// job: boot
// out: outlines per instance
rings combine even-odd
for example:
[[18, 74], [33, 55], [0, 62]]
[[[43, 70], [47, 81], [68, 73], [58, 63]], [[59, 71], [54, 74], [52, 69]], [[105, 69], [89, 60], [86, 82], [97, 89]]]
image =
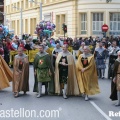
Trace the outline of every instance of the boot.
[[118, 103], [114, 105], [116, 106], [120, 106], [120, 91], [117, 91]]
[[64, 84], [63, 94], [63, 98], [66, 99], [67, 99], [66, 93], [67, 91], [67, 84]]
[[38, 82], [38, 93], [37, 98], [40, 98], [42, 93], [42, 82]]
[[102, 79], [104, 79], [105, 69], [101, 69], [101, 73]]
[[88, 101], [89, 100], [88, 95], [85, 95], [85, 101]]

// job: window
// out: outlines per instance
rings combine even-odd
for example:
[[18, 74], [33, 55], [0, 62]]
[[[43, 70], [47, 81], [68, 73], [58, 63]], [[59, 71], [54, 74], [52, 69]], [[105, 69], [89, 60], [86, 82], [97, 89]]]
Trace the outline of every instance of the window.
[[15, 21], [12, 21], [12, 29], [15, 30]]
[[59, 34], [60, 34], [60, 15], [57, 15], [56, 18], [56, 33]]
[[120, 35], [120, 13], [110, 13], [110, 35]]
[[93, 13], [92, 16], [92, 34], [95, 35], [101, 34], [102, 30], [101, 30], [103, 23], [104, 25], [103, 17], [103, 13]]
[[[21, 8], [20, 7], [20, 3], [18, 2], [17, 2], [17, 8]], [[18, 9], [16, 10], [19, 11]]]
[[25, 0], [25, 8], [28, 9], [28, 0]]
[[31, 24], [30, 29], [30, 34], [33, 35], [34, 33], [35, 27], [36, 29], [37, 19], [35, 18], [31, 18], [30, 21], [30, 26]]
[[21, 34], [20, 33], [20, 22], [21, 21], [17, 20], [17, 35]]
[[8, 14], [8, 6], [6, 6], [6, 11]]
[[65, 23], [66, 25], [66, 15], [64, 14], [60, 14], [62, 15], [57, 15], [56, 18], [56, 34], [59, 34], [63, 35], [64, 34], [62, 28], [62, 24]]
[[24, 3], [25, 2], [21, 1], [21, 8], [24, 9]]
[[81, 16], [81, 34], [86, 34], [87, 32], [87, 14], [86, 13], [82, 13]]
[[8, 5], [8, 13], [10, 13], [10, 5]]
[[[62, 14], [61, 17], [61, 21], [62, 25], [64, 22], [66, 25], [66, 18], [65, 14]], [[62, 29], [61, 34], [63, 35], [64, 33]], [[61, 24], [60, 26], [62, 26]], [[63, 28], [59, 28], [61, 29]]]
[[29, 34], [28, 33], [28, 19], [25, 19], [25, 33]]

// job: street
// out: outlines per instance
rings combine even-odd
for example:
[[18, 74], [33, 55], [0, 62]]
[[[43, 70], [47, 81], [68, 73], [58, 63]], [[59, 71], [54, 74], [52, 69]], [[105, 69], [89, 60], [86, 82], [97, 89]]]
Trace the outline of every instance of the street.
[[[94, 96], [90, 96], [89, 95], [90, 99], [89, 101], [85, 101], [83, 97], [79, 96], [69, 96], [69, 98], [64, 100], [62, 96], [46, 96], [44, 95], [40, 98], [36, 98], [36, 93], [33, 93], [33, 87], [34, 83], [33, 70], [32, 66], [30, 66], [30, 77], [29, 81], [30, 87], [30, 91], [26, 94], [28, 95], [21, 95], [24, 93], [20, 93], [20, 97], [16, 98], [14, 98], [12, 91], [12, 83], [10, 87], [1, 91], [0, 92], [0, 110], [10, 110], [11, 108], [15, 110], [20, 110], [18, 109], [23, 108], [26, 110], [35, 110], [38, 112], [41, 110], [59, 110], [59, 117], [53, 117], [45, 118], [47, 117], [37, 118], [29, 118], [29, 120], [41, 119], [46, 120], [46, 119], [53, 120], [119, 120], [120, 118], [120, 116], [116, 117], [109, 117], [109, 111], [118, 112], [119, 112], [120, 108], [120, 107], [115, 107], [115, 102], [112, 102], [109, 98], [111, 89], [110, 88], [111, 84], [111, 80], [105, 79], [99, 79], [99, 84], [101, 92], [100, 94]], [[19, 118], [18, 116], [17, 120], [25, 120], [28, 118]], [[43, 87], [43, 95], [44, 93], [44, 85]], [[9, 120], [13, 120], [12, 116]]]

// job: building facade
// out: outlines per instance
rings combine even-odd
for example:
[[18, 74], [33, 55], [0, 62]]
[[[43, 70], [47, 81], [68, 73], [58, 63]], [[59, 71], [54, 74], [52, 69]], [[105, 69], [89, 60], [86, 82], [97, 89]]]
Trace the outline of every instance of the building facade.
[[[120, 35], [120, 0], [111, 0], [113, 1], [107, 3], [106, 0], [35, 0], [33, 1], [38, 2], [42, 1], [42, 15], [44, 20], [49, 21], [49, 20], [56, 24], [55, 37], [63, 36], [62, 25], [64, 21], [67, 26], [67, 36], [72, 37], [82, 37], [97, 36], [101, 36], [102, 34], [102, 29], [101, 29], [103, 24], [107, 24], [109, 27], [109, 31], [108, 29], [107, 35], [113, 35], [117, 36]], [[19, 8], [22, 8], [23, 12], [23, 33], [27, 33], [36, 36], [34, 33], [35, 28], [40, 19], [40, 9], [39, 4], [31, 3], [27, 0], [5, 0], [5, 6], [6, 18], [9, 23], [8, 25], [9, 29], [15, 30], [15, 34], [19, 35], [20, 33], [20, 10], [18, 9], [13, 8], [13, 6], [15, 6]]]

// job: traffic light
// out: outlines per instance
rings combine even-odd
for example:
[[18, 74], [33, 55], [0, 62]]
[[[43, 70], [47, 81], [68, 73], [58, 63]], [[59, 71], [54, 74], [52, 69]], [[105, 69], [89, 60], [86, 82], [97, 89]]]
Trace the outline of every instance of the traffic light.
[[62, 30], [63, 28], [64, 33], [67, 33], [67, 24], [66, 26], [63, 22]]

